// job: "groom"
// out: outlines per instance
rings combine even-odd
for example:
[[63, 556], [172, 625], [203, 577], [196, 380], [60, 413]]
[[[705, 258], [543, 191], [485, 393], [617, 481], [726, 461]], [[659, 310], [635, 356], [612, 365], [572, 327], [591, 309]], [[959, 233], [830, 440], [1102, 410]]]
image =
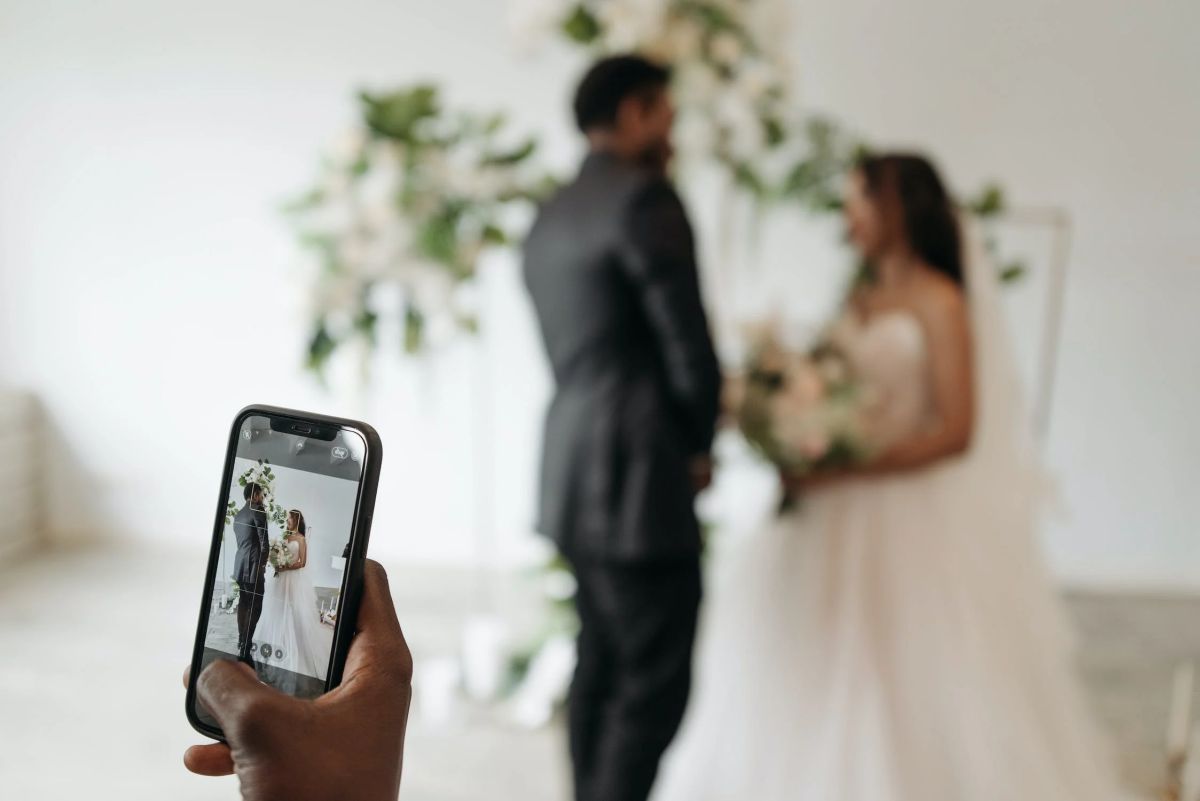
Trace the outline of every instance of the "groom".
[[660, 758], [679, 726], [690, 689], [690, 665], [700, 593], [700, 530], [693, 510], [695, 493], [708, 481], [708, 455], [718, 411], [719, 371], [701, 299], [692, 233], [686, 214], [666, 174], [673, 112], [666, 69], [636, 56], [620, 56], [596, 62], [583, 79], [574, 98], [574, 115], [590, 149], [577, 176], [544, 205], [526, 243], [524, 270], [557, 386], [545, 423], [539, 529], [555, 541], [576, 572], [579, 620], [578, 660], [569, 700], [569, 731], [576, 801], [642, 801], [648, 796]]
[[239, 588], [239, 602], [237, 607], [238, 643], [238, 654], [243, 661], [250, 664], [254, 632], [262, 612], [265, 575], [269, 547], [267, 517], [263, 501], [263, 491], [259, 484], [251, 482], [246, 485], [243, 492], [246, 503], [236, 515], [233, 524], [237, 546], [234, 564], [234, 578]]

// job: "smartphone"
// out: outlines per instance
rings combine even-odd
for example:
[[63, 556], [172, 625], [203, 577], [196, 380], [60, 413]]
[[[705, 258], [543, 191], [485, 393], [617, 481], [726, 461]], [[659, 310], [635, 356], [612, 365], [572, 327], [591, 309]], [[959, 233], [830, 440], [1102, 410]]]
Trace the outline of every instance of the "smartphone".
[[236, 416], [229, 437], [201, 602], [185, 711], [192, 726], [205, 735], [224, 740], [219, 724], [195, 697], [196, 678], [207, 665], [221, 658], [249, 663], [263, 682], [296, 697], [313, 698], [339, 684], [354, 630], [382, 454], [381, 439], [372, 427], [362, 422], [256, 404], [243, 409]]

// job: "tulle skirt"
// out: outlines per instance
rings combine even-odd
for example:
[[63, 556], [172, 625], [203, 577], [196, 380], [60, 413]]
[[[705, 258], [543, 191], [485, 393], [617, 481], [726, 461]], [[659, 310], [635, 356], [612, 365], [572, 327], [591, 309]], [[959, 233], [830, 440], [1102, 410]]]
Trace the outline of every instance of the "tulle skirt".
[[319, 679], [326, 678], [332, 647], [332, 629], [320, 622], [315, 589], [304, 568], [282, 572], [275, 577], [268, 569], [262, 614], [254, 636], [257, 659], [271, 666]]
[[665, 761], [654, 801], [1093, 801], [1120, 797], [1110, 759], [1090, 720], [1075, 676], [1067, 627], [1034, 543], [1032, 498], [1009, 477], [983, 483], [986, 472], [957, 461], [899, 477], [858, 480], [810, 492], [797, 509], [769, 522], [730, 550], [717, 571], [704, 616], [692, 704], [680, 736]]

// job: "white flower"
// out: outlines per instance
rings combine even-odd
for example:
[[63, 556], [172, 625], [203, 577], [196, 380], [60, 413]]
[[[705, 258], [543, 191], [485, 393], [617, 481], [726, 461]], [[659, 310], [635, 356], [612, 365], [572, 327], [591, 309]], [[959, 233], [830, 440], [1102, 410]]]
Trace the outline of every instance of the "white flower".
[[727, 141], [731, 153], [734, 157], [745, 160], [758, 155], [765, 145], [765, 135], [762, 123], [749, 98], [734, 90], [727, 90], [721, 94], [716, 103], [716, 116], [728, 137]]
[[331, 275], [324, 275], [315, 284], [311, 303], [316, 314], [322, 316], [338, 313], [348, 313], [356, 307], [359, 294], [361, 290], [359, 282], [353, 275], [338, 273]]
[[664, 28], [667, 6], [666, 0], [608, 0], [597, 8], [596, 15], [601, 25], [605, 45], [608, 50], [617, 52], [637, 49], [643, 45], [654, 40]]
[[679, 150], [681, 158], [686, 161], [709, 156], [713, 152], [716, 142], [716, 133], [712, 119], [705, 114], [689, 111], [685, 109], [677, 116], [674, 128], [674, 140]]
[[344, 168], [350, 166], [360, 158], [367, 143], [367, 137], [362, 128], [357, 127], [345, 131], [334, 139], [329, 151], [328, 156], [334, 166]]
[[759, 59], [750, 59], [743, 63], [737, 71], [734, 80], [738, 90], [753, 102], [757, 103], [766, 97], [770, 90], [781, 86], [781, 82], [775, 72], [769, 64]]
[[520, 51], [530, 51], [558, 34], [560, 26], [573, 6], [571, 0], [509, 0], [506, 22], [511, 37]]
[[661, 62], [675, 65], [679, 65], [699, 59], [703, 44], [703, 29], [691, 19], [686, 17], [670, 17], [657, 36], [645, 44], [645, 54]]
[[732, 67], [742, 58], [744, 51], [742, 43], [737, 36], [727, 31], [722, 31], [710, 39], [708, 50], [714, 61], [723, 66]]
[[721, 91], [722, 80], [711, 67], [702, 62], [693, 62], [681, 66], [676, 75], [674, 94], [681, 107], [707, 108], [714, 104]]

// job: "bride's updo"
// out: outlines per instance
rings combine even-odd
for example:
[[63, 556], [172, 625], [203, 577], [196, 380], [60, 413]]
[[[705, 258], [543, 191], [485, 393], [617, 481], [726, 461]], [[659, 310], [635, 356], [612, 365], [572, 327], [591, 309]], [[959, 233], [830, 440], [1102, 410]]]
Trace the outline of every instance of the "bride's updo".
[[924, 156], [904, 153], [867, 154], [858, 161], [856, 168], [862, 177], [867, 191], [883, 210], [898, 209], [903, 230], [913, 251], [931, 267], [944, 274], [960, 286], [964, 283], [962, 239], [955, 205], [935, 167]]
[[291, 509], [287, 515], [287, 531], [298, 533], [301, 535], [306, 535], [306, 524], [303, 514], [297, 509]]

